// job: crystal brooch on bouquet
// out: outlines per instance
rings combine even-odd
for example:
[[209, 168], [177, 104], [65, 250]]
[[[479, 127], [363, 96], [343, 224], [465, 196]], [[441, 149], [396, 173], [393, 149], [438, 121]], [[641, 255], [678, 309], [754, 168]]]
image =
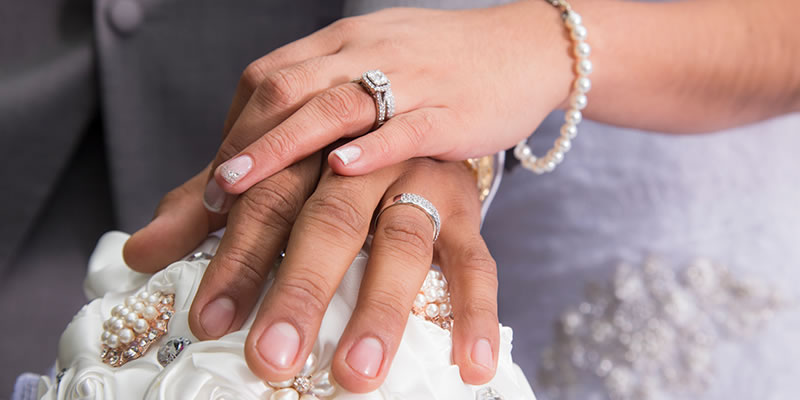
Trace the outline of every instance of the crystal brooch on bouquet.
[[119, 367], [144, 355], [152, 344], [166, 334], [168, 329], [168, 323], [174, 313], [174, 294], [151, 293], [143, 291], [137, 295], [127, 297], [124, 303], [116, 306], [111, 310], [111, 317], [103, 322], [103, 332], [101, 336], [102, 347], [101, 356], [103, 362], [113, 367]]

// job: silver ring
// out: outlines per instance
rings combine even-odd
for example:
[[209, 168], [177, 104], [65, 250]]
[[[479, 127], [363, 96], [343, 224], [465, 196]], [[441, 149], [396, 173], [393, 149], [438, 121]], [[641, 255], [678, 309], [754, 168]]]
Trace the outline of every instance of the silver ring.
[[355, 79], [353, 82], [359, 83], [375, 100], [376, 108], [376, 120], [373, 126], [373, 130], [383, 125], [386, 121], [394, 116], [395, 110], [395, 102], [389, 78], [380, 70], [379, 69], [369, 70], [363, 73], [360, 78]]
[[441, 221], [439, 213], [435, 206], [427, 199], [417, 194], [409, 193], [402, 193], [395, 196], [392, 200], [392, 202], [384, 206], [378, 213], [375, 218], [375, 224], [377, 227], [377, 222], [380, 217], [388, 208], [399, 205], [411, 205], [425, 212], [429, 218], [434, 228], [433, 237], [433, 242], [435, 242], [439, 235], [441, 227]]

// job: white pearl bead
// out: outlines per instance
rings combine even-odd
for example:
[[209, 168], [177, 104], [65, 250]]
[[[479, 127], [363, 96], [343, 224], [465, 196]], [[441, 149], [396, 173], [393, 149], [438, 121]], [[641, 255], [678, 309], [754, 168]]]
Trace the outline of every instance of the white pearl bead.
[[446, 303], [439, 305], [439, 314], [444, 317], [450, 315], [451, 309], [450, 305]]
[[593, 66], [590, 60], [585, 58], [581, 59], [578, 63], [577, 72], [581, 75], [587, 75], [591, 74], [593, 70]]
[[144, 333], [150, 327], [145, 319], [139, 319], [133, 324], [133, 328], [136, 333]]
[[106, 343], [109, 347], [114, 348], [118, 347], [120, 345], [119, 338], [117, 335], [111, 334], [113, 335], [110, 335]]
[[550, 161], [554, 162], [555, 164], [559, 164], [563, 161], [564, 157], [564, 153], [562, 151], [556, 150], [555, 148], [548, 151], [547, 156], [548, 157]]
[[145, 304], [140, 301], [140, 302], [135, 303], [132, 307], [132, 311], [133, 311], [140, 314], [144, 309], [145, 308]]
[[424, 292], [425, 297], [427, 302], [432, 302], [436, 300], [436, 289], [431, 287], [431, 288], [426, 289]]
[[129, 308], [125, 307], [124, 307], [119, 310], [118, 315], [121, 318], [123, 318], [127, 316], [131, 312]]
[[578, 41], [582, 41], [586, 39], [588, 33], [586, 28], [582, 25], [577, 25], [573, 27], [572, 28], [571, 32], [571, 36], [574, 40]]
[[102, 339], [103, 343], [106, 343], [111, 334], [107, 331], [104, 331], [101, 336], [101, 341]]
[[419, 308], [423, 308], [426, 304], [427, 303], [426, 298], [423, 294], [417, 294], [417, 295], [414, 301], [414, 306], [418, 307]]
[[571, 106], [574, 108], [579, 110], [583, 110], [587, 105], [588, 101], [588, 99], [586, 95], [581, 93], [577, 93], [572, 97], [571, 102]]
[[547, 172], [552, 172], [555, 168], [556, 167], [555, 163], [551, 161], [547, 161], [545, 165], [544, 170]]
[[580, 110], [572, 109], [571, 109], [566, 112], [565, 116], [565, 120], [566, 122], [574, 125], [578, 125], [582, 120], [582, 114]]
[[571, 147], [571, 140], [567, 138], [563, 137], [561, 137], [555, 140], [555, 147], [559, 149], [564, 152], [569, 151]]
[[590, 91], [592, 86], [591, 81], [588, 77], [584, 76], [580, 76], [575, 82], [575, 89], [581, 92], [586, 93]]
[[567, 18], [565, 22], [567, 26], [572, 27], [577, 26], [582, 24], [582, 18], [577, 12], [571, 11], [567, 14]]
[[514, 154], [516, 158], [520, 160], [528, 157], [532, 155], [532, 153], [530, 147], [526, 145], [517, 145], [514, 150]]
[[299, 395], [297, 391], [292, 388], [285, 388], [274, 392], [270, 395], [270, 400], [299, 400]]
[[103, 322], [103, 329], [106, 330], [110, 330], [111, 326], [111, 319], [108, 319]]
[[438, 315], [439, 311], [439, 307], [435, 304], [428, 304], [425, 309], [425, 313], [428, 317], [433, 318], [434, 318]]
[[131, 313], [125, 316], [125, 322], [126, 326], [132, 327], [137, 321], [140, 317], [135, 313]]
[[138, 301], [137, 297], [133, 296], [128, 296], [125, 300], [125, 305], [129, 307], [136, 303]]
[[116, 318], [112, 321], [111, 326], [111, 331], [113, 332], [117, 332], [124, 328], [125, 326], [125, 322], [121, 319]]
[[588, 43], [581, 41], [576, 44], [574, 49], [574, 53], [576, 57], [581, 58], [586, 58], [590, 56], [591, 54], [591, 47]]
[[442, 288], [436, 288], [435, 290], [436, 300], [442, 300], [445, 296], [445, 290]]
[[147, 291], [143, 291], [138, 294], [139, 299], [143, 301], [147, 299], [148, 298], [150, 294]]
[[156, 318], [158, 314], [158, 312], [155, 307], [151, 306], [146, 306], [142, 314], [143, 317], [148, 320], [152, 320]]
[[120, 304], [118, 304], [112, 308], [111, 313], [112, 316], [118, 316], [120, 311], [124, 306]]
[[131, 342], [134, 338], [134, 335], [132, 330], [128, 329], [123, 329], [118, 333], [119, 341], [122, 343], [127, 344]]
[[441, 273], [438, 271], [434, 270], [430, 270], [427, 276], [431, 279], [440, 279], [441, 277]]
[[521, 159], [521, 164], [527, 169], [535, 171], [537, 168], [537, 164], [535, 163], [539, 160], [538, 159], [534, 157], [529, 157], [531, 158], [526, 158], [522, 160]]
[[438, 279], [433, 282], [433, 286], [437, 288], [443, 288], [446, 286], [446, 282], [442, 279]]
[[564, 124], [561, 128], [561, 135], [564, 137], [570, 138], [571, 139], [576, 137], [578, 132], [577, 127], [573, 124], [572, 124], [566, 123], [568, 124]]
[[153, 294], [148, 297], [147, 302], [150, 304], [156, 304], [160, 302], [160, 296], [155, 294]]

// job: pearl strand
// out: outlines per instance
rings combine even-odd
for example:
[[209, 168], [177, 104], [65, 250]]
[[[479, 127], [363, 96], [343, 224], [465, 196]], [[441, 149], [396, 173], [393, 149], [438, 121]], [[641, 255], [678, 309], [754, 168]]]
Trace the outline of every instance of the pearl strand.
[[591, 82], [588, 76], [592, 71], [593, 67], [589, 57], [591, 53], [591, 47], [586, 43], [587, 29], [583, 26], [581, 16], [571, 9], [570, 5], [565, 0], [544, 0], [560, 9], [566, 26], [574, 45], [573, 52], [576, 58], [574, 68], [576, 74], [569, 100], [569, 107], [565, 114], [565, 121], [560, 130], [560, 136], [554, 141], [554, 146], [543, 157], [536, 157], [525, 139], [518, 143], [514, 150], [515, 157], [521, 161], [522, 166], [537, 174], [542, 174], [553, 171], [564, 159], [565, 154], [569, 151], [572, 145], [572, 141], [577, 135], [577, 126], [583, 120], [582, 111], [587, 105], [588, 100], [586, 94], [591, 88]]

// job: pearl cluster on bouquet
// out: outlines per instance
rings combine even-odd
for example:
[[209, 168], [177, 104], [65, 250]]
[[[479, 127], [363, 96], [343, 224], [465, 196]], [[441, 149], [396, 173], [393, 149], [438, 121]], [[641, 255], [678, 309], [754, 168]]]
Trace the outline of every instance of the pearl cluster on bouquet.
[[307, 359], [302, 369], [295, 377], [279, 382], [267, 382], [269, 386], [276, 390], [270, 394], [269, 400], [320, 400], [328, 398], [335, 394], [336, 389], [331, 381], [330, 372], [327, 368], [321, 368], [318, 357], [312, 352]]
[[174, 315], [174, 294], [151, 293], [143, 291], [137, 295], [127, 297], [124, 303], [116, 306], [111, 310], [111, 317], [103, 322], [103, 332], [101, 336], [102, 348], [101, 357], [105, 363], [114, 367], [118, 367], [145, 354], [152, 343], [157, 340], [167, 332], [169, 319]]
[[553, 171], [557, 165], [563, 161], [566, 153], [571, 149], [572, 141], [577, 135], [577, 126], [583, 120], [582, 111], [587, 105], [588, 101], [586, 94], [591, 88], [591, 82], [588, 77], [594, 68], [589, 58], [592, 49], [586, 41], [588, 31], [582, 23], [582, 18], [579, 14], [572, 10], [570, 5], [564, 0], [545, 0], [560, 10], [573, 43], [573, 53], [575, 57], [574, 69], [576, 74], [569, 100], [569, 107], [565, 114], [565, 121], [560, 130], [560, 136], [554, 141], [554, 146], [543, 157], [536, 157], [528, 145], [527, 140], [523, 140], [517, 144], [514, 150], [515, 157], [520, 161], [522, 166], [537, 174], [542, 174]]
[[414, 301], [412, 312], [416, 315], [425, 319], [437, 325], [446, 330], [451, 330], [453, 318], [448, 285], [442, 273], [435, 270], [430, 270], [427, 275], [423, 284]]

